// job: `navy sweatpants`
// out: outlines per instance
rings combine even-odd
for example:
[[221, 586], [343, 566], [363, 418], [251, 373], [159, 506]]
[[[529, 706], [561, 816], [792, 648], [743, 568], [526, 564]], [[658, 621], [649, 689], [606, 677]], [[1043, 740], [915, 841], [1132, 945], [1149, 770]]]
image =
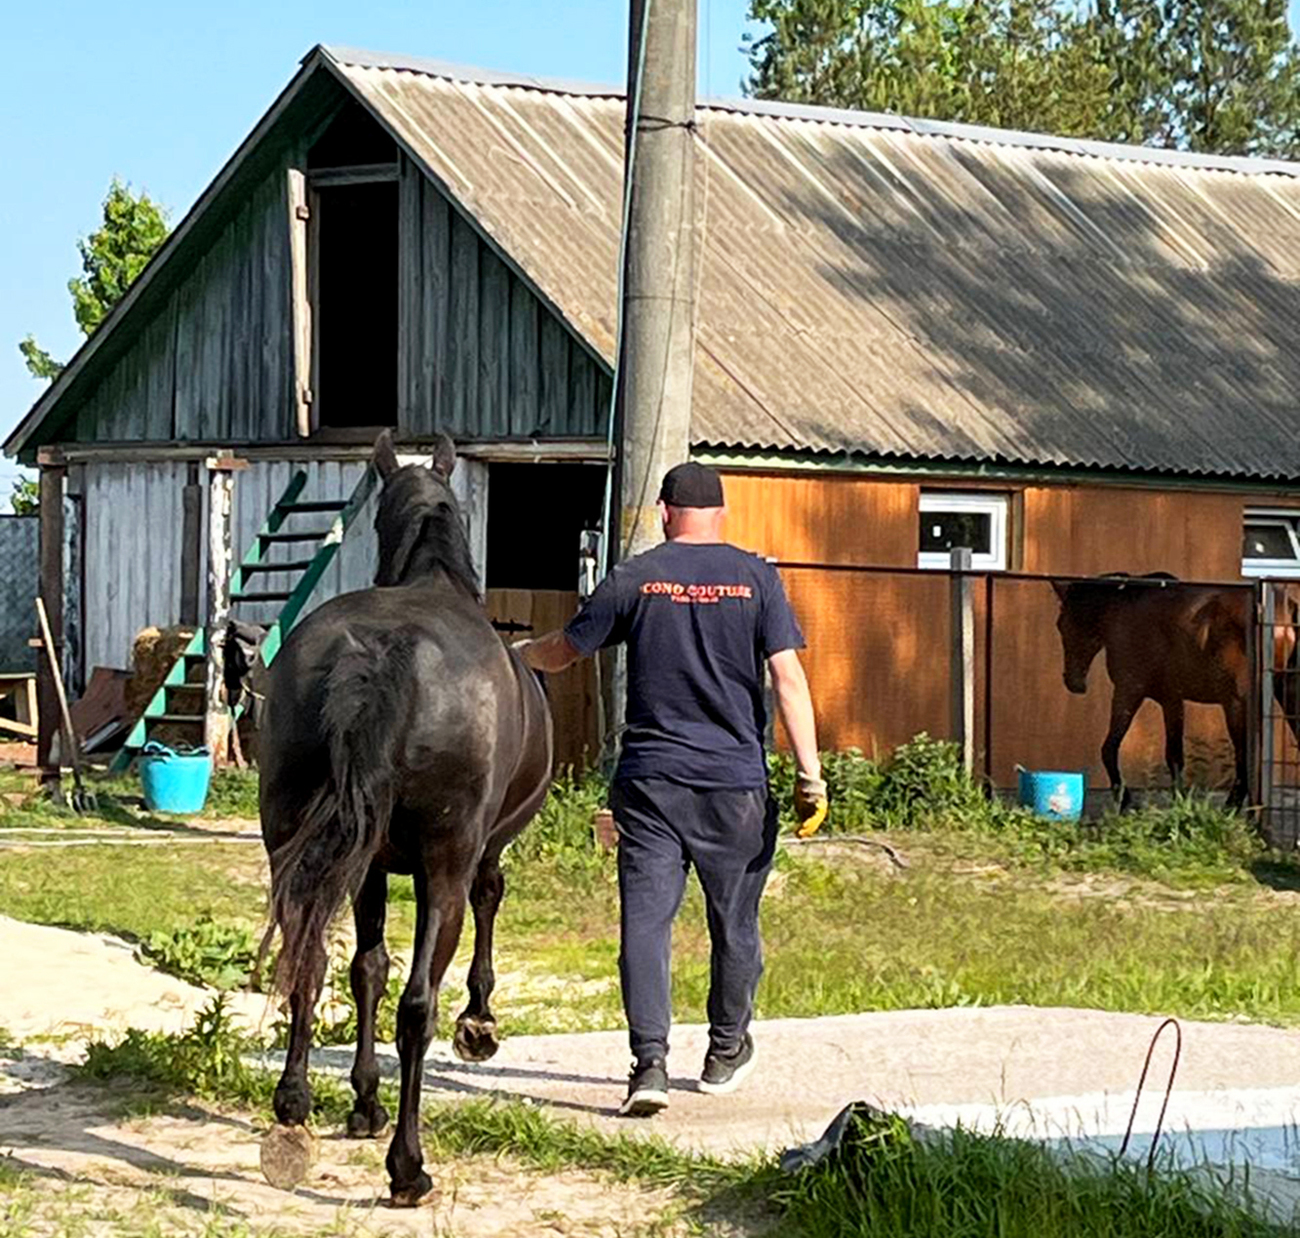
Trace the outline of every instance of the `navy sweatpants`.
[[726, 1054], [740, 1045], [752, 1017], [754, 996], [764, 966], [758, 921], [759, 903], [775, 851], [778, 811], [766, 787], [746, 790], [697, 790], [662, 779], [636, 779], [616, 781], [609, 801], [619, 831], [618, 868], [621, 902], [620, 974], [632, 1052], [637, 1061], [666, 1057], [671, 1019], [670, 972], [671, 930], [683, 895], [689, 866], [694, 866], [704, 892], [712, 951], [708, 1011], [711, 1046]]

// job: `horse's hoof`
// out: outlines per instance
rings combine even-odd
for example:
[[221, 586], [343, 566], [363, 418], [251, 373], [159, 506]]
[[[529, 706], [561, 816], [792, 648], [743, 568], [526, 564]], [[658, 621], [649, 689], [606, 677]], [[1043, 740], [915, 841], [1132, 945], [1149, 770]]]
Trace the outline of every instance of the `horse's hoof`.
[[439, 1194], [428, 1174], [421, 1172], [416, 1180], [411, 1186], [402, 1188], [392, 1188], [389, 1203], [389, 1207], [406, 1209], [427, 1206], [436, 1202]]
[[347, 1129], [349, 1137], [357, 1139], [372, 1139], [381, 1137], [388, 1128], [389, 1114], [383, 1106], [376, 1103], [369, 1110], [357, 1108], [350, 1113], [347, 1122]]
[[473, 1063], [482, 1062], [492, 1058], [499, 1049], [496, 1020], [472, 1018], [465, 1018], [458, 1021], [453, 1041], [454, 1052], [463, 1061]]
[[293, 1190], [306, 1178], [316, 1160], [317, 1150], [315, 1138], [306, 1126], [276, 1124], [262, 1138], [260, 1152], [260, 1164], [263, 1175], [269, 1184], [281, 1190]]

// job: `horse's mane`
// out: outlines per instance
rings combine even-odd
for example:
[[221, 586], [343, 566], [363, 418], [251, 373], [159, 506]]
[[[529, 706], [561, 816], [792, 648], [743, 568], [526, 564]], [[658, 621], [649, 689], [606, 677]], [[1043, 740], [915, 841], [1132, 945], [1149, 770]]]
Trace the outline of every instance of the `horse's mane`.
[[410, 474], [385, 485], [375, 523], [380, 536], [380, 562], [376, 583], [399, 585], [441, 569], [470, 596], [481, 600], [481, 590], [458, 505], [448, 486], [423, 466], [411, 466]]

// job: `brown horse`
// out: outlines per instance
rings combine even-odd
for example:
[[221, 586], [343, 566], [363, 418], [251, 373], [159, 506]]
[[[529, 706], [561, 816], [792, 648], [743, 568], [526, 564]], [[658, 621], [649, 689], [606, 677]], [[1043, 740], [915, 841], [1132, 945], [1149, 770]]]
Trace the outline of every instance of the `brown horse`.
[[[1166, 761], [1176, 788], [1182, 785], [1184, 763], [1184, 702], [1221, 705], [1234, 749], [1236, 771], [1228, 805], [1241, 806], [1248, 799], [1247, 720], [1253, 669], [1247, 654], [1247, 624], [1253, 621], [1250, 595], [1245, 590], [1181, 584], [1169, 575], [1155, 574], [1139, 578], [1118, 575], [1074, 583], [1052, 582], [1061, 604], [1057, 625], [1063, 647], [1065, 684], [1070, 693], [1086, 693], [1089, 668], [1103, 647], [1113, 690], [1109, 729], [1102, 747], [1103, 762], [1113, 790], [1127, 807], [1131, 798], [1121, 776], [1119, 749], [1138, 709], [1149, 698], [1163, 710], [1166, 734]], [[1276, 655], [1284, 667], [1294, 659], [1294, 626], [1286, 625]], [[1294, 708], [1282, 701], [1289, 721], [1294, 717]]]

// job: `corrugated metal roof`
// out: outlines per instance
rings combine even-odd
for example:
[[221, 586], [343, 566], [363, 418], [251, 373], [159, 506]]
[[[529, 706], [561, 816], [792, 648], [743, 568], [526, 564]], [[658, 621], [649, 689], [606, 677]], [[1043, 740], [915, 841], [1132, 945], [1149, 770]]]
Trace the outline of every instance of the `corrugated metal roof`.
[[[1300, 164], [1194, 155], [826, 110], [748, 102], [703, 105], [699, 110], [697, 204], [702, 260], [693, 440], [715, 447], [864, 453], [883, 456], [1300, 479]], [[339, 73], [502, 250], [608, 361], [613, 358], [624, 104], [619, 90], [566, 85], [339, 49], [325, 50]]]

